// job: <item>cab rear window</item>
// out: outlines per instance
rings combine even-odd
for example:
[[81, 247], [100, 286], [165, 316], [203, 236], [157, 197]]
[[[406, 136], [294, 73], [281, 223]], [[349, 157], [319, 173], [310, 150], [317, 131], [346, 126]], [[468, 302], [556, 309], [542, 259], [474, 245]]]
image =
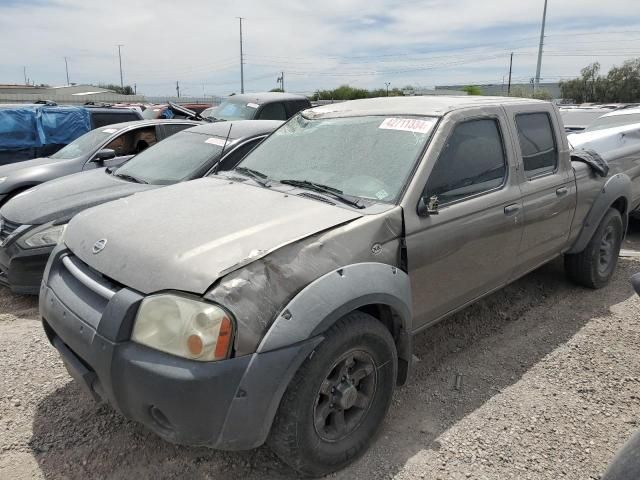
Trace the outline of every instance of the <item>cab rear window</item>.
[[534, 113], [517, 114], [515, 118], [518, 133], [519, 143], [522, 155], [526, 177], [531, 178], [552, 172], [556, 170], [558, 162], [558, 155], [557, 146], [553, 131], [553, 126], [548, 113], [544, 112]]

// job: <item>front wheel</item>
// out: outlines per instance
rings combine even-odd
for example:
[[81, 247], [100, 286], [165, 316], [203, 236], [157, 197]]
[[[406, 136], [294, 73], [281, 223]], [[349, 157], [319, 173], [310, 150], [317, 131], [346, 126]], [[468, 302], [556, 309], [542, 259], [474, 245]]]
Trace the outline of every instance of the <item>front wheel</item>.
[[360, 312], [352, 312], [336, 323], [325, 335], [325, 339], [306, 360], [294, 377], [284, 396], [276, 416], [268, 441], [270, 448], [286, 463], [303, 475], [317, 477], [339, 470], [353, 461], [364, 453], [380, 428], [390, 404], [397, 376], [397, 355], [393, 338], [383, 324], [370, 315]]
[[565, 254], [565, 269], [568, 276], [572, 281], [589, 288], [601, 288], [607, 285], [615, 270], [622, 241], [624, 234], [622, 217], [618, 210], [610, 208], [605, 215], [592, 238], [583, 251], [576, 254]]

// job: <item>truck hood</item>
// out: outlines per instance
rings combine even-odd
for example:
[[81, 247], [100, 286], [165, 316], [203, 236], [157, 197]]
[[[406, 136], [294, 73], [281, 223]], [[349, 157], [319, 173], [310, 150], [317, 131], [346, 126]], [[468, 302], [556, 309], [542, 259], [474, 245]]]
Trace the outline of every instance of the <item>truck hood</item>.
[[[70, 223], [65, 236], [65, 243], [77, 257], [104, 275], [122, 284], [146, 294], [163, 290], [178, 290], [204, 294], [217, 279], [234, 270], [254, 261], [283, 246], [324, 230], [337, 226], [361, 217], [360, 213], [341, 207], [252, 185], [213, 178], [204, 178], [140, 194], [87, 210], [77, 215]], [[93, 254], [93, 245], [99, 240], [106, 240], [106, 246], [97, 254]]]
[[90, 207], [114, 200], [142, 191], [157, 188], [157, 186], [141, 184], [127, 181], [106, 173], [104, 169], [98, 169], [66, 176], [40, 185], [26, 191], [14, 198], [0, 209], [0, 215], [10, 221], [21, 224], [38, 225], [54, 221], [67, 221], [77, 213]]

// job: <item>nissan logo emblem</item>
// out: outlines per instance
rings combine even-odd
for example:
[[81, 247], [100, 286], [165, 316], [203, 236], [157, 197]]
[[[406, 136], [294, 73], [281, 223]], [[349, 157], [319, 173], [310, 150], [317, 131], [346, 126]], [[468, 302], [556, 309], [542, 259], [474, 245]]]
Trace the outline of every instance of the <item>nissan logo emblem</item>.
[[92, 250], [93, 254], [97, 254], [101, 252], [105, 247], [107, 243], [107, 239], [100, 239], [94, 243]]

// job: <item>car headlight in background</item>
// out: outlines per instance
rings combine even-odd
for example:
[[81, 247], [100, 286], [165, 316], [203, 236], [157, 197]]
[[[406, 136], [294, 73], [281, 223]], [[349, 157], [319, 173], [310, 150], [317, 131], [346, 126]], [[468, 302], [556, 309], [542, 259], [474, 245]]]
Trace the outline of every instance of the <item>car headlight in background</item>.
[[135, 320], [132, 336], [132, 340], [148, 347], [181, 357], [201, 361], [211, 361], [222, 360], [228, 357], [230, 351], [233, 329], [233, 325], [228, 313], [216, 305], [199, 300], [171, 294], [158, 294], [146, 298], [142, 301]]
[[46, 225], [32, 230], [28, 232], [21, 238], [17, 241], [25, 248], [34, 248], [57, 245], [65, 230], [66, 230], [67, 224], [63, 224], [59, 225]]

